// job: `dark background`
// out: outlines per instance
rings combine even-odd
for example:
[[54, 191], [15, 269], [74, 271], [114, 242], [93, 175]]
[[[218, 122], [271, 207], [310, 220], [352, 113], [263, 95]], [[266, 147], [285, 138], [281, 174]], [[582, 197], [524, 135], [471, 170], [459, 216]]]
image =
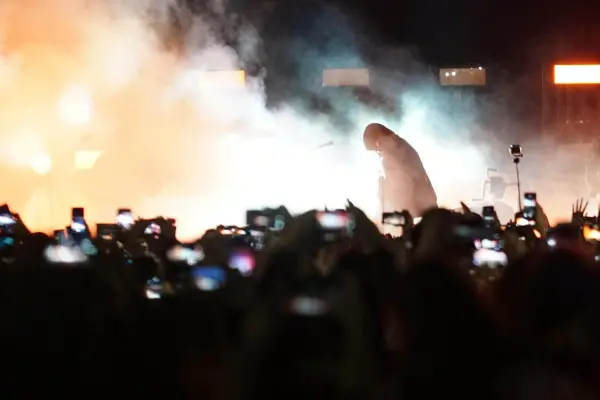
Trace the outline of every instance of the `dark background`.
[[[256, 67], [263, 66], [268, 71], [266, 83], [268, 98], [301, 96], [302, 91], [319, 81], [322, 68], [332, 67], [360, 67], [352, 56], [358, 54], [367, 66], [385, 64], [386, 68], [400, 70], [410, 77], [411, 61], [434, 72], [438, 67], [485, 66], [488, 83], [483, 89], [498, 105], [509, 105], [511, 119], [520, 121], [525, 130], [544, 129], [544, 125], [553, 125], [556, 131], [569, 124], [562, 115], [572, 115], [571, 111], [557, 112], [563, 108], [577, 109], [579, 103], [599, 103], [600, 92], [588, 90], [581, 99], [570, 105], [561, 100], [561, 91], [551, 84], [553, 63], [600, 63], [600, 2], [581, 0], [559, 2], [536, 0], [318, 0], [230, 0], [227, 4], [228, 11], [235, 13], [255, 27], [261, 40], [262, 55], [256, 60]], [[206, 11], [207, 3], [194, 0], [189, 0], [195, 9]], [[597, 107], [587, 113], [600, 116]], [[254, 68], [251, 63], [246, 70]]]
[[[576, 58], [597, 56], [600, 48], [599, 11], [600, 5], [597, 1], [583, 0], [557, 2], [537, 0], [370, 0], [328, 0], [324, 1], [302, 0], [232, 0], [230, 8], [255, 20], [262, 19], [261, 23], [269, 33], [277, 35], [304, 35], [313, 28], [311, 22], [328, 9], [335, 8], [355, 18], [361, 29], [379, 42], [395, 46], [415, 45], [426, 61], [433, 65], [497, 63], [506, 68], [517, 67], [521, 61], [542, 55], [533, 53], [543, 52], [546, 57]], [[563, 43], [568, 43], [569, 52], [560, 48]]]

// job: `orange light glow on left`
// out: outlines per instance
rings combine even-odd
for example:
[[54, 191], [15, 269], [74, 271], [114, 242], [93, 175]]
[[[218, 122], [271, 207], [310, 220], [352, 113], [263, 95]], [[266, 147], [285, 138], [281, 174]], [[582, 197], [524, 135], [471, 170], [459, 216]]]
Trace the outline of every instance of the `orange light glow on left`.
[[580, 84], [600, 84], [600, 64], [593, 65], [554, 65], [554, 84], [567, 85], [571, 84], [575, 85]]

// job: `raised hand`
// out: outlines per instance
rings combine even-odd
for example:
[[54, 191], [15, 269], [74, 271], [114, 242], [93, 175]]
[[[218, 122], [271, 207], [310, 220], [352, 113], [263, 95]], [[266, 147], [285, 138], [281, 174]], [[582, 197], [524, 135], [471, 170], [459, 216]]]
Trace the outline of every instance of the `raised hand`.
[[583, 225], [585, 222], [586, 213], [589, 201], [584, 201], [582, 197], [573, 204], [572, 209], [572, 224]]

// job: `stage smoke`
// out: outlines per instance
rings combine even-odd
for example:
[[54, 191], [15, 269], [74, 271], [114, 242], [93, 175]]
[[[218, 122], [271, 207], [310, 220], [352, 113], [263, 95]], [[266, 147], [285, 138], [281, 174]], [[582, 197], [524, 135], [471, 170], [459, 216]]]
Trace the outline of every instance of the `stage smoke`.
[[[267, 109], [263, 78], [241, 72], [245, 61], [255, 60], [261, 41], [254, 29], [240, 21], [232, 34], [221, 1], [212, 13], [220, 18], [192, 15], [169, 0], [135, 2], [67, 0], [5, 0], [0, 7], [0, 152], [5, 198], [33, 229], [49, 230], [68, 224], [70, 206], [83, 206], [90, 221], [113, 221], [117, 207], [128, 207], [143, 217], [162, 215], [176, 218], [183, 239], [200, 235], [204, 229], [223, 223], [243, 223], [245, 209], [284, 204], [297, 213], [310, 208], [342, 207], [348, 197], [375, 218], [379, 206], [377, 184], [379, 165], [362, 147], [362, 131], [369, 122], [382, 122], [411, 142], [421, 154], [443, 204], [455, 205], [458, 200], [477, 195], [485, 173], [485, 153], [470, 143], [469, 120], [449, 114], [437, 97], [434, 81], [428, 83], [427, 90], [416, 88], [396, 92], [391, 98], [401, 107], [396, 115], [385, 114], [351, 99], [337, 105], [346, 114], [347, 126], [340, 130], [326, 115], [297, 106], [306, 99], [297, 99], [272, 110]], [[236, 50], [224, 44], [224, 37], [236, 34]], [[326, 55], [296, 55], [312, 64]], [[353, 62], [361, 56], [354, 53]]]
[[[347, 197], [356, 197], [368, 189], [376, 197], [374, 182], [361, 167], [362, 153], [349, 151], [352, 146], [318, 148], [333, 137], [323, 117], [301, 115], [289, 107], [272, 113], [266, 110], [262, 81], [244, 75], [245, 87], [227, 83], [226, 74], [242, 68], [237, 52], [224, 45], [216, 21], [192, 15], [168, 1], [122, 3], [118, 1], [48, 0], [15, 0], [3, 2], [0, 9], [1, 42], [0, 97], [0, 148], [4, 180], [3, 195], [32, 228], [47, 231], [68, 223], [70, 206], [85, 206], [89, 221], [111, 221], [117, 207], [130, 207], [140, 216], [168, 215], [177, 218], [179, 230], [185, 238], [202, 233], [203, 229], [221, 223], [243, 223], [244, 209], [285, 203], [297, 211], [330, 203], [340, 207]], [[239, 29], [246, 58], [259, 40], [247, 29]], [[362, 181], [373, 181], [373, 190], [364, 188]], [[222, 71], [222, 80], [213, 72]]]

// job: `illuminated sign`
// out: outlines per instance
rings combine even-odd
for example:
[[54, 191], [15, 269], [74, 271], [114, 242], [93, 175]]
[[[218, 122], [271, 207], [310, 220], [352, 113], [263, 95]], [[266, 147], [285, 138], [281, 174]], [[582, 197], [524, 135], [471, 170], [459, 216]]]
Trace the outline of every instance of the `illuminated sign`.
[[370, 86], [371, 82], [370, 75], [370, 71], [367, 69], [327, 69], [323, 71], [322, 78], [322, 85], [325, 87], [361, 87]]
[[486, 70], [482, 67], [477, 67], [475, 68], [441, 68], [439, 74], [439, 81], [442, 86], [486, 86]]
[[198, 80], [200, 88], [214, 88], [237, 89], [246, 87], [246, 76], [244, 70], [236, 70], [232, 71], [201, 71]]
[[575, 85], [580, 84], [600, 84], [600, 65], [554, 65], [554, 83], [558, 85], [567, 85], [571, 84]]

